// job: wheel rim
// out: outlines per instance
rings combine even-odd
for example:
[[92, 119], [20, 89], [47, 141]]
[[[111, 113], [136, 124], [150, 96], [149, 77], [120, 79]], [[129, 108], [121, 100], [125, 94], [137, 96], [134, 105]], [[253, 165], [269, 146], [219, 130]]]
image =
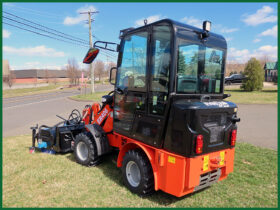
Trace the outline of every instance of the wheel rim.
[[126, 176], [128, 181], [131, 186], [136, 187], [140, 184], [141, 175], [140, 174], [140, 170], [137, 164], [133, 161], [129, 161], [127, 165], [126, 166]]
[[77, 146], [77, 156], [78, 156], [80, 160], [85, 161], [88, 157], [88, 149], [87, 145], [83, 142], [79, 142]]

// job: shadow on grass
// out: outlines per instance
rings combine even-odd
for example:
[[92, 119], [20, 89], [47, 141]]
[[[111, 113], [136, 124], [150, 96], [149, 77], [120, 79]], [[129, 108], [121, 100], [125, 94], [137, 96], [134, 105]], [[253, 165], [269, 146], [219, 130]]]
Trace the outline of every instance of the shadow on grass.
[[[92, 167], [96, 167], [102, 171], [103, 175], [121, 187], [126, 188], [129, 192], [129, 189], [124, 185], [122, 175], [121, 169], [116, 166], [117, 157], [118, 157], [118, 151], [114, 151], [110, 154], [106, 155], [102, 157], [102, 160], [99, 165]], [[192, 193], [179, 198], [159, 190], [150, 195], [144, 196], [139, 196], [139, 198], [146, 199], [157, 204], [167, 206], [180, 201], [193, 195], [197, 193], [197, 192]], [[68, 160], [76, 163], [77, 164], [73, 153], [57, 153], [54, 155], [61, 156], [65, 156]], [[199, 191], [198, 192], [204, 191], [206, 188]], [[29, 149], [29, 146], [25, 148]], [[36, 152], [40, 152], [39, 150]]]
[[[122, 187], [126, 187], [123, 182], [121, 169], [116, 167], [116, 162], [118, 153], [116, 152], [112, 152], [114, 153], [105, 156], [103, 161], [101, 165], [96, 166], [103, 172], [104, 176], [105, 176], [110, 179], [118, 185]], [[185, 196], [179, 198], [159, 190], [150, 195], [140, 197], [143, 199], [146, 199], [155, 203], [166, 206], [175, 203], [191, 196], [197, 192], [193, 193], [192, 193]], [[204, 189], [200, 191], [204, 191], [206, 189]]]

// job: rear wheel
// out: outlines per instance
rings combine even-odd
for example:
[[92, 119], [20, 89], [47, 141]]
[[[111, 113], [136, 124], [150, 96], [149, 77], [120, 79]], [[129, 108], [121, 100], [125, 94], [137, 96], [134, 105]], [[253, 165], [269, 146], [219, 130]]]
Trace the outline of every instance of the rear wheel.
[[124, 157], [122, 165], [122, 173], [125, 184], [133, 193], [136, 193], [140, 195], [145, 195], [150, 194], [155, 191], [154, 190], [154, 180], [153, 171], [149, 161], [147, 157], [143, 151], [139, 150], [129, 150]]
[[99, 161], [97, 154], [96, 146], [94, 143], [92, 135], [88, 133], [81, 133], [77, 135], [75, 139], [74, 150], [74, 154], [76, 161], [82, 165], [88, 166], [92, 166], [97, 164]]
[[231, 83], [232, 82], [228, 81], [227, 80], [226, 85], [231, 85]]

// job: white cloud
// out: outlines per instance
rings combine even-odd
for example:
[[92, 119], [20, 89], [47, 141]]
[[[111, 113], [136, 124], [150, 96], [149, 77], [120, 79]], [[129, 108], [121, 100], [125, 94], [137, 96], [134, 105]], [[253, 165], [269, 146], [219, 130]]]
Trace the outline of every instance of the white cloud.
[[33, 61], [31, 62], [27, 62], [19, 66], [11, 66], [11, 69], [14, 70], [32, 69], [40, 69], [57, 70], [62, 70], [63, 68], [63, 66], [59, 66], [54, 64], [43, 64], [37, 61]]
[[35, 56], [52, 57], [64, 57], [65, 55], [65, 53], [60, 51], [56, 51], [56, 50], [52, 48], [48, 48], [43, 45], [39, 46], [23, 48], [16, 48], [8, 46], [3, 46], [3, 52], [17, 55], [22, 56]]
[[12, 33], [7, 30], [3, 29], [2, 32], [3, 39], [4, 38], [9, 38], [11, 34]]
[[227, 42], [232, 41], [234, 39], [231, 37], [227, 37], [225, 38]]
[[272, 28], [262, 32], [260, 35], [261, 36], [270, 36], [277, 37], [278, 31], [278, 26], [276, 25]]
[[91, 5], [85, 5], [85, 6], [80, 8], [76, 11], [77, 15], [74, 17], [67, 16], [64, 20], [63, 24], [66, 25], [73, 25], [78, 24], [84, 21], [88, 20], [88, 14], [79, 14], [82, 12], [86, 12], [90, 11], [93, 12], [98, 10], [93, 6]]
[[164, 18], [160, 16], [162, 15], [152, 15], [154, 16], [150, 16], [146, 18], [142, 18], [135, 21], [135, 26], [137, 27], [142, 26], [144, 25], [144, 21], [145, 19], [147, 20], [147, 24], [149, 24], [157, 21], [161, 19], [162, 19]]
[[277, 46], [265, 45], [264, 45], [250, 52], [248, 49], [239, 50], [234, 48], [230, 48], [228, 52], [228, 60], [231, 61], [236, 61], [244, 63], [248, 61], [250, 58], [254, 57], [258, 59], [266, 56], [267, 57], [271, 60], [277, 60]]
[[237, 28], [227, 28], [225, 27], [220, 30], [222, 34], [223, 33], [230, 33], [240, 30]]
[[190, 17], [185, 17], [181, 19], [181, 21], [192, 26], [199, 27], [197, 28], [202, 28], [202, 25], [203, 21], [199, 19], [195, 18], [192, 16]]
[[257, 38], [252, 41], [255, 43], [260, 42], [262, 40]]
[[274, 12], [273, 8], [268, 6], [263, 6], [261, 9], [257, 10], [257, 12], [253, 14], [249, 15], [244, 15], [243, 23], [244, 21], [247, 25], [256, 26], [263, 23], [273, 23], [277, 21], [277, 17], [278, 16], [270, 14]]

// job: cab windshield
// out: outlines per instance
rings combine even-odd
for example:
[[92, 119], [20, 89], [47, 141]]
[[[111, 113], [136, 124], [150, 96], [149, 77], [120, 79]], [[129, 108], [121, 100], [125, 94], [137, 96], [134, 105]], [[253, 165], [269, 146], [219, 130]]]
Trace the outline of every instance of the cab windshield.
[[212, 48], [197, 44], [191, 43], [186, 40], [180, 39], [178, 48], [177, 79], [177, 93], [201, 93], [199, 94], [207, 93], [222, 93], [222, 85], [224, 73], [224, 51], [218, 49]]

